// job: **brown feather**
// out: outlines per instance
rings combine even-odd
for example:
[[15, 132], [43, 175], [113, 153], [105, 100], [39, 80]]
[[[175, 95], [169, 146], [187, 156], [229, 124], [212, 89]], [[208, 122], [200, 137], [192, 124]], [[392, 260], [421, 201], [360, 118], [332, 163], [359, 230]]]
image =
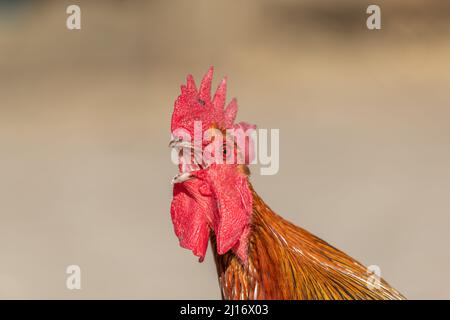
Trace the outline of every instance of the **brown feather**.
[[371, 285], [371, 274], [367, 272], [367, 268], [349, 256], [303, 229], [296, 226], [280, 217], [268, 207], [252, 188], [253, 196], [253, 205], [252, 228], [248, 250], [248, 262], [245, 266], [231, 251], [223, 255], [217, 255], [213, 236], [211, 239], [223, 298], [228, 300], [241, 299], [325, 299], [329, 300], [370, 299], [406, 299], [402, 295], [381, 278], [378, 287]]

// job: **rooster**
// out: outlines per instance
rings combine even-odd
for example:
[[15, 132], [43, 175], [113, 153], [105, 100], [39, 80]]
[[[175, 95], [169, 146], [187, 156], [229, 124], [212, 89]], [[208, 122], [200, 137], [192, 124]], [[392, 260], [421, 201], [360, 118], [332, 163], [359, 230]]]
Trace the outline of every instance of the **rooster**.
[[[205, 133], [211, 129], [224, 133], [231, 129], [243, 128], [251, 130], [256, 127], [243, 122], [235, 123], [237, 103], [235, 98], [225, 107], [227, 79], [223, 78], [212, 98], [211, 91], [213, 72], [212, 66], [202, 80], [198, 89], [192, 75], [188, 75], [186, 85], [181, 85], [181, 94], [175, 101], [171, 124], [172, 140], [169, 145], [178, 151], [179, 173], [172, 181], [174, 186], [171, 213], [175, 233], [182, 247], [191, 250], [201, 263], [204, 259], [209, 241], [213, 250], [221, 292], [223, 299], [278, 299], [301, 300], [321, 299], [332, 300], [375, 299], [404, 299], [403, 295], [381, 278], [374, 277], [367, 268], [346, 254], [305, 230], [292, 224], [275, 213], [258, 195], [249, 181], [250, 172], [248, 166], [252, 158], [252, 142], [247, 138], [248, 145], [240, 149], [233, 142], [231, 147], [213, 135]], [[211, 153], [217, 159], [233, 156], [235, 161], [220, 161], [208, 162], [198, 157], [199, 151], [216, 144]], [[197, 131], [201, 133], [199, 142], [191, 142]]]

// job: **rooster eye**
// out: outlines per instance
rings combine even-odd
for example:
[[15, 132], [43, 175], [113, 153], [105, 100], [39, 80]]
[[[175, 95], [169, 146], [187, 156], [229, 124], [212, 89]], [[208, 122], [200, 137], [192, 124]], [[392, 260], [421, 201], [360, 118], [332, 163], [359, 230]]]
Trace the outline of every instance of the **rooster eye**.
[[226, 156], [227, 154], [227, 146], [225, 145], [224, 144], [222, 149], [223, 151], [223, 155]]
[[198, 102], [202, 105], [204, 106], [205, 105], [205, 101], [201, 99], [198, 99]]

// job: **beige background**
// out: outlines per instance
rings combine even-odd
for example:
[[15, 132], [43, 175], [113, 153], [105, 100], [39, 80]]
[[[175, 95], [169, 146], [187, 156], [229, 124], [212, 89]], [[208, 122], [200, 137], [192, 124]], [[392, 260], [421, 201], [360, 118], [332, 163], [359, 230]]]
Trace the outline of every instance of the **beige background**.
[[[381, 1], [383, 30], [369, 32], [365, 27], [367, 2], [361, 1], [213, 1], [25, 1], [17, 8], [0, 1], [0, 298], [220, 298], [211, 253], [201, 265], [191, 253], [179, 247], [170, 222], [171, 178], [176, 172], [167, 147], [172, 106], [187, 72], [198, 78], [213, 64], [218, 76], [229, 75], [229, 96], [237, 96], [241, 107], [237, 118], [257, 124], [260, 128], [279, 128], [281, 137], [280, 170], [276, 176], [252, 176], [255, 187], [276, 212], [311, 231], [368, 265], [380, 265], [383, 276], [409, 298], [450, 298], [449, 252], [450, 198], [450, 6], [444, 1]], [[65, 286], [65, 267], [73, 263], [82, 267], [82, 291], [68, 291]], [[80, 3], [82, 11], [82, 31], [68, 31], [65, 26], [67, 4]]]

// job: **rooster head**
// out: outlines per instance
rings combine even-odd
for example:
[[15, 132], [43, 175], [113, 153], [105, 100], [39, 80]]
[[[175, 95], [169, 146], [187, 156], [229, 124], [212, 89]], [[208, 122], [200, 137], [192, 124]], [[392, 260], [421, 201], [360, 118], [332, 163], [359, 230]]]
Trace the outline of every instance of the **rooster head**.
[[[178, 150], [179, 173], [173, 180], [174, 187], [171, 208], [171, 216], [176, 234], [181, 246], [190, 250], [203, 262], [211, 233], [215, 236], [217, 254], [224, 254], [231, 249], [245, 264], [247, 261], [247, 249], [252, 209], [252, 193], [249, 185], [247, 164], [253, 160], [253, 145], [249, 133], [256, 127], [245, 123], [235, 123], [237, 111], [237, 102], [234, 98], [225, 108], [227, 78], [221, 81], [212, 99], [211, 90], [213, 74], [212, 66], [203, 78], [198, 90], [192, 75], [188, 75], [186, 85], [181, 85], [181, 93], [175, 102], [171, 125], [172, 140], [170, 146]], [[245, 144], [238, 145], [237, 139]]]

